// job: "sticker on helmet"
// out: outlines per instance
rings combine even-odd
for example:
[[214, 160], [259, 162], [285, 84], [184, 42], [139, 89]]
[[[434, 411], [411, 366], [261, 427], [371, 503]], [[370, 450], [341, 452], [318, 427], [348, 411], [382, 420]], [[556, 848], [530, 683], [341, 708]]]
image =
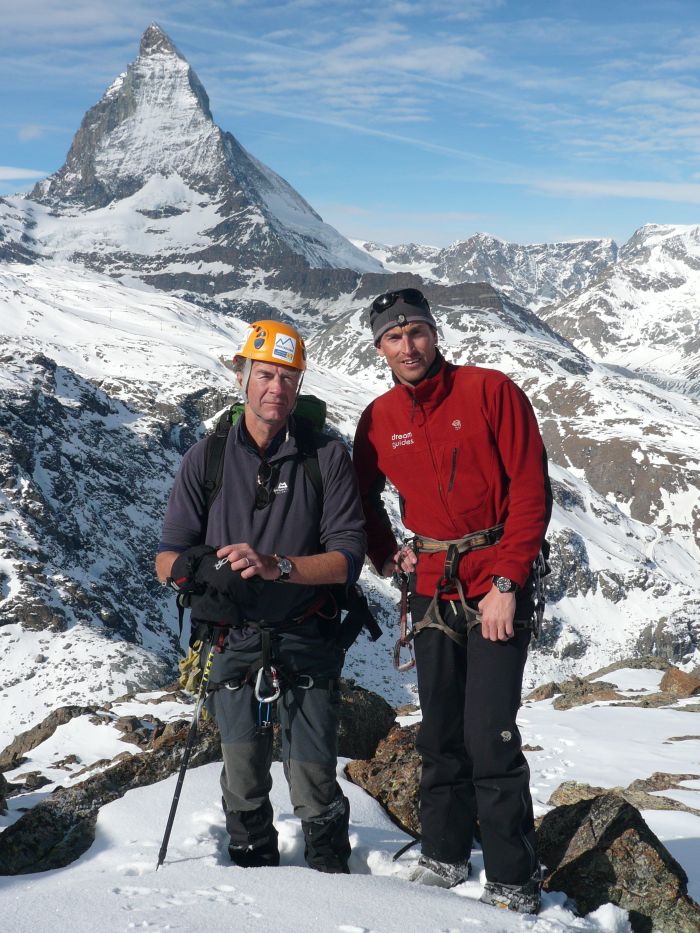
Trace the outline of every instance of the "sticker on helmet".
[[296, 348], [296, 339], [290, 336], [283, 334], [277, 334], [275, 340], [275, 344], [272, 352], [272, 356], [285, 362], [292, 363], [294, 359]]
[[254, 340], [254, 348], [258, 350], [262, 348], [265, 342], [265, 335], [259, 336]]

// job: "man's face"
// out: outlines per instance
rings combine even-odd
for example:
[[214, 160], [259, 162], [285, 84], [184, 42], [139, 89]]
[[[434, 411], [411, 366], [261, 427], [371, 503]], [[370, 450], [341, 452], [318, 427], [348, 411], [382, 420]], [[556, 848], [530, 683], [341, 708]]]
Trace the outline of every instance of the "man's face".
[[383, 334], [377, 349], [379, 355], [385, 358], [395, 377], [403, 384], [415, 384], [423, 378], [435, 359], [437, 344], [437, 335], [431, 326], [424, 322], [413, 322], [402, 327], [397, 326]]
[[[247, 388], [247, 406], [253, 416], [260, 421], [273, 426], [277, 425], [282, 426], [286, 421], [296, 402], [297, 390], [301, 374], [300, 371], [283, 365], [254, 361], [252, 366]], [[239, 385], [242, 385], [242, 374], [238, 373]]]

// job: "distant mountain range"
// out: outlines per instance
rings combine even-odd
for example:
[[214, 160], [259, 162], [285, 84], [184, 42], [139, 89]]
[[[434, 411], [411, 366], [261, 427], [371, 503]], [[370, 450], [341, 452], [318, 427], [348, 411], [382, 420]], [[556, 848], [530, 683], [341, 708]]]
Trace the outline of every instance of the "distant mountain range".
[[[481, 234], [444, 248], [352, 244], [325, 223], [291, 187], [213, 123], [205, 90], [186, 61], [158, 26], [145, 32], [138, 58], [85, 116], [63, 167], [26, 197], [0, 198], [0, 622], [0, 674], [7, 710], [31, 708], [38, 717], [45, 697], [73, 703], [159, 683], [172, 672], [177, 653], [171, 602], [152, 577], [152, 561], [166, 496], [181, 455], [233, 392], [229, 361], [248, 320], [269, 315], [294, 321], [308, 337], [311, 365], [306, 384], [328, 401], [330, 426], [349, 439], [364, 405], [389, 383], [369, 338], [366, 310], [378, 292], [410, 285], [423, 288], [435, 312], [446, 357], [501, 369], [514, 377], [533, 400], [552, 461], [556, 506], [550, 534], [554, 556], [547, 626], [529, 661], [528, 683], [589, 670], [634, 653], [658, 653], [690, 668], [700, 662], [700, 494], [699, 490], [700, 228], [645, 226], [620, 249], [608, 239], [522, 247]], [[347, 663], [361, 684], [386, 690], [395, 620], [392, 586], [366, 569], [363, 580], [389, 633], [383, 644], [357, 648]]]
[[416, 273], [444, 284], [459, 284], [467, 282], [487, 282], [518, 304], [536, 309], [586, 288], [616, 262], [618, 249], [615, 243], [608, 239], [574, 241], [546, 244], [522, 245], [507, 242], [492, 236], [480, 233], [441, 249], [413, 244], [387, 246], [371, 242], [354, 241], [391, 271]]

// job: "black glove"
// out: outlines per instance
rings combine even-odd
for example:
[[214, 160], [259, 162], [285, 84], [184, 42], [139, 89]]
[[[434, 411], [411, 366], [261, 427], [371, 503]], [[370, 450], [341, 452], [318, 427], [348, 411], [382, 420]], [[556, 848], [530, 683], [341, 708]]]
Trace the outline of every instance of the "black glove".
[[204, 544], [190, 548], [175, 559], [168, 582], [178, 593], [178, 604], [191, 609], [193, 618], [202, 621], [239, 625], [252, 614], [262, 589], [263, 582], [259, 577], [243, 580], [239, 571], [233, 571], [227, 560], [223, 562], [216, 557], [216, 548]]

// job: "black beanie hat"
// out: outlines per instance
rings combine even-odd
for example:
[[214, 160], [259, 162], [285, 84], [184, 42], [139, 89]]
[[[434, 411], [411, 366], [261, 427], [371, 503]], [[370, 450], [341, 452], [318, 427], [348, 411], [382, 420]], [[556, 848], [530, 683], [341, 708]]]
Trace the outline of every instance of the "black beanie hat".
[[370, 309], [370, 322], [375, 346], [378, 345], [384, 333], [394, 327], [420, 321], [428, 323], [433, 329], [437, 330], [436, 322], [432, 315], [428, 301], [419, 289], [411, 288], [406, 288], [382, 294], [375, 299]]

